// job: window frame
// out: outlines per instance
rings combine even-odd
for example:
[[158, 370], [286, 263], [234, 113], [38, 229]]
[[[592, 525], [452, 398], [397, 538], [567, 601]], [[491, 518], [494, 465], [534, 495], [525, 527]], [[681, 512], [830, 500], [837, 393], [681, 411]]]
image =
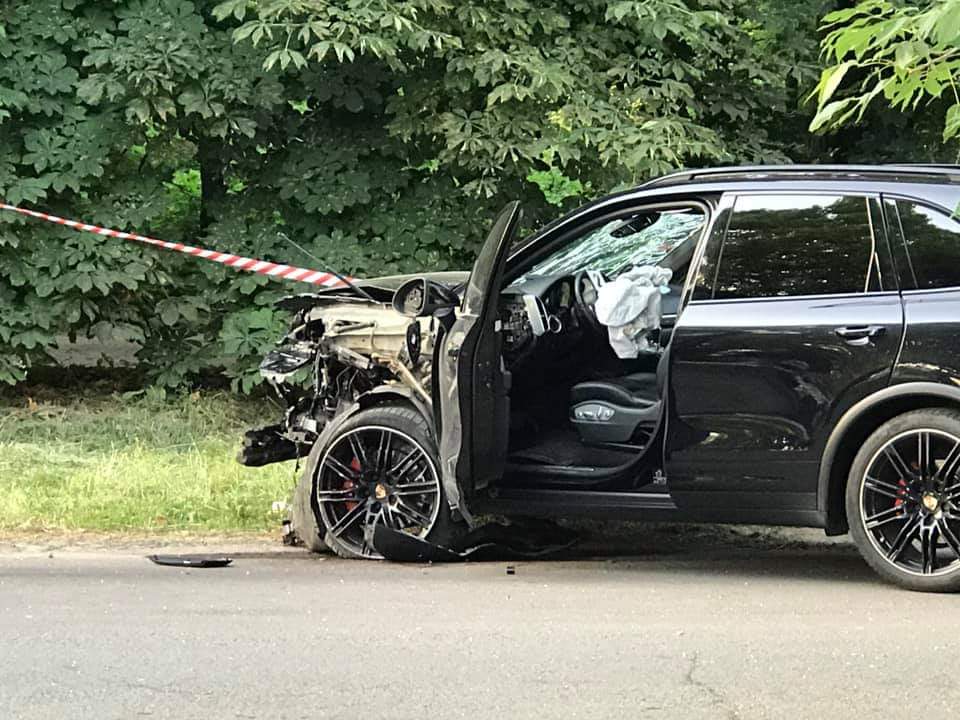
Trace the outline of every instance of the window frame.
[[[899, 272], [892, 255], [887, 229], [883, 195], [878, 192], [825, 188], [795, 190], [778, 189], [764, 190], [734, 190], [723, 193], [715, 211], [717, 221], [723, 219], [722, 230], [713, 224], [701, 240], [701, 244], [688, 273], [688, 286], [685, 292], [685, 304], [722, 304], [744, 302], [764, 302], [873, 297], [900, 293], [900, 283]], [[868, 275], [865, 279], [868, 284], [876, 261], [882, 270], [884, 264], [891, 270], [891, 287], [880, 290], [866, 290], [862, 292], [823, 293], [804, 295], [786, 295], [728, 298], [715, 298], [716, 283], [722, 261], [723, 248], [726, 243], [729, 226], [735, 212], [737, 198], [763, 196], [835, 196], [839, 198], [863, 198], [868, 201], [875, 200], [879, 210], [879, 217], [874, 217], [872, 212], [868, 211], [876, 260], [871, 259]], [[719, 257], [710, 289], [710, 297], [694, 298], [696, 286], [695, 280], [699, 277], [712, 240], [716, 232], [721, 232]], [[880, 257], [881, 252], [887, 254], [884, 262]]]
[[[946, 208], [928, 200], [914, 196], [895, 193], [881, 193], [881, 203], [885, 213], [887, 212], [886, 201], [892, 201], [896, 215], [892, 218], [887, 217], [885, 223], [897, 222], [899, 253], [892, 253], [895, 261], [902, 255], [908, 264], [908, 268], [904, 269], [895, 262], [898, 285], [902, 295], [913, 295], [924, 293], [954, 292], [960, 289], [960, 284], [933, 288], [921, 288], [916, 273], [900, 215], [898, 203], [902, 201], [908, 202], [942, 214], [949, 219], [953, 218], [954, 213]], [[888, 234], [888, 241], [891, 252], [895, 240]], [[960, 219], [955, 219], [958, 225], [958, 235], [960, 235]]]

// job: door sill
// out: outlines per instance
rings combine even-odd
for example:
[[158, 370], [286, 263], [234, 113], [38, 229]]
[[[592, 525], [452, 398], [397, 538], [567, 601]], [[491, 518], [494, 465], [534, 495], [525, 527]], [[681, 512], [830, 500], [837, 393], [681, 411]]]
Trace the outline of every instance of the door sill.
[[611, 519], [668, 519], [679, 511], [668, 492], [622, 492], [520, 488], [498, 488], [495, 497], [478, 498], [475, 503], [479, 512], [494, 513], [578, 517], [600, 516]]

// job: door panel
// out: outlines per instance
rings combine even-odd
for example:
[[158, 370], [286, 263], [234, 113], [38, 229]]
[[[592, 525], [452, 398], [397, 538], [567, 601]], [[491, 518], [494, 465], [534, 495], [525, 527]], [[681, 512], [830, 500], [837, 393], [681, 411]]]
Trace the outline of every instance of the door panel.
[[738, 509], [816, 510], [819, 461], [829, 432], [842, 413], [865, 396], [888, 385], [903, 333], [903, 311], [876, 197], [834, 195], [759, 193], [724, 197], [720, 207], [730, 218], [726, 229], [711, 236], [705, 248], [690, 302], [682, 311], [672, 338], [669, 375], [670, 415], [665, 451], [668, 480], [678, 508], [727, 509], [734, 520]]
[[505, 208], [495, 222], [470, 275], [457, 319], [444, 337], [438, 353], [438, 387], [440, 395], [440, 460], [445, 493], [450, 507], [468, 515], [467, 501], [472, 492], [500, 476], [505, 465], [509, 425], [509, 376], [502, 363], [502, 337], [497, 309], [505, 262], [514, 233], [521, 216], [520, 204], [514, 201]]
[[[771, 300], [691, 303], [683, 312], [672, 339], [670, 377], [672, 409], [666, 462], [671, 491], [679, 507], [725, 506], [815, 509], [819, 459], [831, 425], [852, 403], [887, 385], [902, 333], [902, 311], [898, 293], [888, 293], [850, 298], [796, 298]], [[837, 329], [863, 326], [883, 328], [866, 342], [838, 337]]]

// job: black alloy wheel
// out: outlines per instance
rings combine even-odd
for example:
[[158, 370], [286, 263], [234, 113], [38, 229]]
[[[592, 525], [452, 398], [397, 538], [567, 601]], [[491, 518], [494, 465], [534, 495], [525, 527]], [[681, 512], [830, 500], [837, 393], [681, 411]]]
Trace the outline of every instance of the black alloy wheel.
[[381, 559], [373, 544], [374, 529], [381, 524], [424, 540], [449, 514], [444, 500], [432, 443], [426, 442], [417, 423], [402, 430], [395, 422], [376, 422], [378, 417], [391, 411], [415, 412], [401, 408], [390, 407], [365, 411], [343, 425], [324, 446], [316, 466], [314, 498], [320, 524], [324, 531], [326, 544], [343, 557]]
[[960, 589], [960, 414], [947, 410], [922, 410], [905, 414], [887, 423], [869, 438], [854, 461], [847, 493], [847, 505], [851, 531], [863, 556], [881, 574], [910, 589], [949, 591]]

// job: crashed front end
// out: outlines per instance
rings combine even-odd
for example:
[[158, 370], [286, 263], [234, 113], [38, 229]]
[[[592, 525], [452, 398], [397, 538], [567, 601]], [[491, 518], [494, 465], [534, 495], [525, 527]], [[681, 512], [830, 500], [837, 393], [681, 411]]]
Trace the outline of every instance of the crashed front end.
[[396, 395], [424, 408], [431, 407], [430, 386], [435, 331], [433, 319], [412, 319], [392, 307], [392, 286], [404, 278], [390, 278], [396, 282], [367, 286], [360, 295], [356, 289], [292, 296], [280, 301], [279, 306], [295, 313], [291, 329], [260, 365], [260, 372], [285, 405], [285, 412], [279, 423], [247, 431], [237, 460], [246, 466], [259, 466], [306, 456], [328, 422], [369, 395]]

